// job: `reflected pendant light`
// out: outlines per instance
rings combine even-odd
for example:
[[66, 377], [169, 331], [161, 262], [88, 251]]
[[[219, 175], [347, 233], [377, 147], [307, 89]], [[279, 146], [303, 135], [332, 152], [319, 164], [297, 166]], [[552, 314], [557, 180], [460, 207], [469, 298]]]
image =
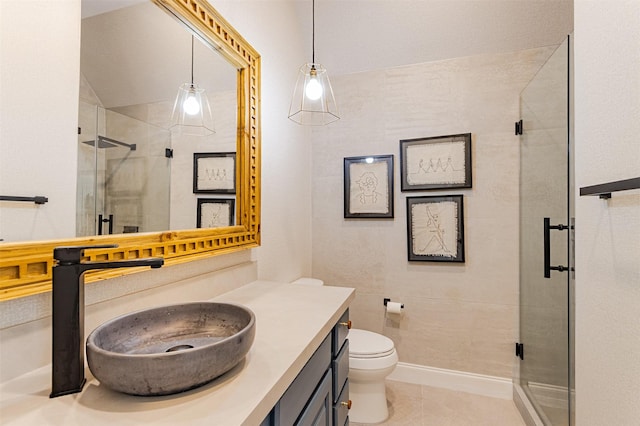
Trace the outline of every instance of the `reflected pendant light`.
[[192, 35], [191, 40], [191, 82], [182, 84], [179, 88], [177, 96], [174, 104], [170, 127], [172, 131], [176, 131], [182, 134], [205, 136], [215, 133], [211, 111], [205, 89], [200, 87], [194, 83], [194, 38]]
[[312, 0], [312, 62], [302, 65], [299, 70], [298, 76], [291, 103], [288, 117], [292, 120], [302, 125], [326, 125], [339, 119], [337, 107], [327, 71], [321, 64], [315, 63], [315, 0]]

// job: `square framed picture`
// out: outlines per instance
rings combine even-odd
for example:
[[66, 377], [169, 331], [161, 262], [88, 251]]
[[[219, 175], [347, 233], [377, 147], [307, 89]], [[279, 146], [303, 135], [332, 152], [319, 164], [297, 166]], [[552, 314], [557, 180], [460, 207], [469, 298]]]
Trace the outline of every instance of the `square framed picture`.
[[426, 190], [457, 188], [472, 188], [471, 141], [471, 133], [452, 135], [414, 139], [400, 140], [401, 186], [401, 191]]
[[393, 155], [383, 155], [381, 156], [369, 156], [344, 158], [344, 218], [394, 218], [393, 203]]
[[194, 153], [193, 180], [193, 193], [209, 193], [232, 194], [236, 194], [236, 175], [235, 171], [236, 157], [236, 152], [229, 152], [225, 153]]
[[235, 199], [205, 199], [199, 198], [197, 201], [197, 228], [211, 228], [231, 226], [234, 225], [235, 213]]
[[463, 195], [445, 196], [407, 197], [408, 261], [465, 262]]

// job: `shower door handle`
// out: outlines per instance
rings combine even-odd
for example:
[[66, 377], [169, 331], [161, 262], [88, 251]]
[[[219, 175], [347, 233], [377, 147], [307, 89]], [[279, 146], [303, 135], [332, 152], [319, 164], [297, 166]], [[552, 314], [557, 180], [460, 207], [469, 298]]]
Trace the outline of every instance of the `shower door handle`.
[[550, 265], [551, 252], [550, 243], [550, 230], [559, 230], [561, 231], [570, 229], [569, 227], [563, 224], [555, 225], [550, 225], [550, 218], [545, 217], [544, 220], [544, 278], [550, 278], [551, 274], [551, 270], [555, 270], [561, 272], [567, 271], [570, 269], [562, 265], [554, 266]]
[[108, 235], [113, 234], [113, 214], [109, 214], [109, 219], [103, 219], [103, 215], [101, 213], [98, 218], [98, 235], [103, 235], [103, 223], [107, 223], [109, 224], [108, 231]]

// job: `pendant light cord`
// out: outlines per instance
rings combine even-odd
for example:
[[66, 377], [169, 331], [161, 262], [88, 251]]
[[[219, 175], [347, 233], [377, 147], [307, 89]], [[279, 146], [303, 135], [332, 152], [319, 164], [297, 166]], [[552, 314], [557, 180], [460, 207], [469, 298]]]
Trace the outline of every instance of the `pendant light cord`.
[[193, 88], [194, 76], [194, 37], [192, 34], [191, 41], [191, 85]]
[[315, 64], [315, 0], [312, 0], [312, 63]]

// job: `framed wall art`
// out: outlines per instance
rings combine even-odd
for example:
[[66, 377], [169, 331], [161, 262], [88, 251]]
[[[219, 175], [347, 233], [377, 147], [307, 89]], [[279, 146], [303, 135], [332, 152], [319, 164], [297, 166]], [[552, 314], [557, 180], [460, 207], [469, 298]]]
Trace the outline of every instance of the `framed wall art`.
[[231, 199], [205, 199], [199, 198], [197, 201], [197, 228], [211, 228], [231, 226], [234, 225], [235, 211], [235, 200]]
[[456, 188], [472, 188], [471, 141], [471, 133], [452, 135], [414, 139], [400, 140], [401, 186], [401, 191], [426, 190]]
[[193, 193], [209, 193], [232, 194], [236, 194], [236, 176], [235, 172], [236, 156], [236, 152], [228, 152], [224, 153], [194, 153], [193, 180]]
[[369, 156], [344, 158], [344, 218], [394, 218], [393, 203], [393, 155], [383, 155], [381, 156]]
[[408, 255], [408, 261], [465, 262], [463, 195], [451, 195], [444, 196], [407, 197]]

